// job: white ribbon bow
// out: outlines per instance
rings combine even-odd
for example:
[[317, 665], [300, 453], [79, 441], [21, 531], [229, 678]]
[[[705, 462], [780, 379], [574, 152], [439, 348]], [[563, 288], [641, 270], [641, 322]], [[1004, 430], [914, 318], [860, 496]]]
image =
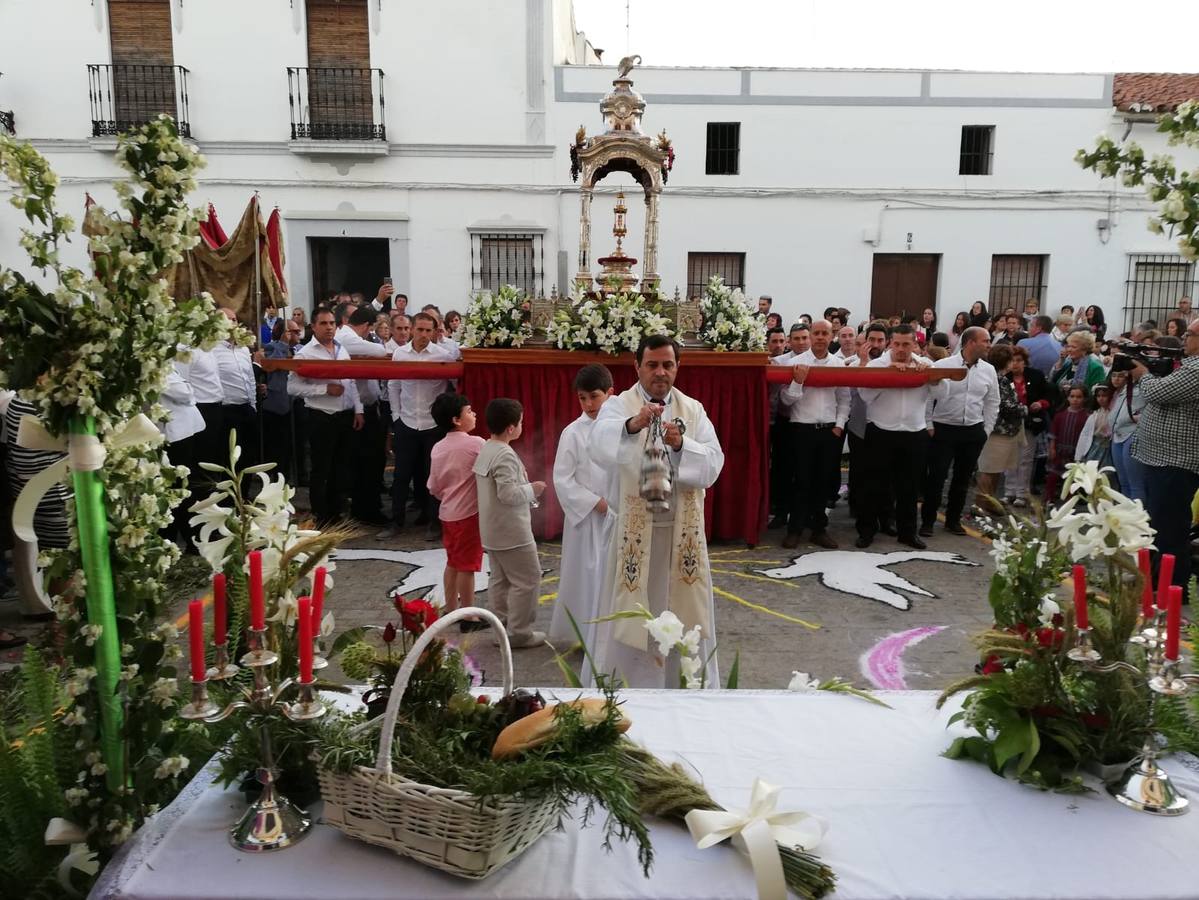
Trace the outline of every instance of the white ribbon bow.
[[804, 811], [776, 812], [775, 808], [781, 789], [756, 778], [752, 789], [750, 807], [746, 810], [709, 811], [693, 810], [686, 815], [685, 821], [698, 848], [705, 849], [731, 837], [735, 846], [748, 853], [756, 880], [759, 900], [786, 900], [787, 890], [778, 845], [810, 851], [819, 845], [827, 830], [827, 824]]
[[[96, 435], [87, 434], [51, 435], [37, 417], [28, 415], [21, 418], [17, 438], [18, 445], [31, 450], [66, 452], [66, 457], [29, 479], [14, 503], [13, 514], [14, 533], [22, 540], [31, 543], [37, 540], [33, 523], [37, 506], [49, 489], [67, 477], [68, 471], [98, 471], [103, 467], [107, 453], [105, 446]], [[144, 414], [139, 414], [114, 432], [108, 443], [115, 449], [143, 443], [157, 444], [162, 442], [162, 434]]]
[[44, 836], [44, 843], [48, 846], [69, 845], [70, 849], [67, 856], [61, 861], [57, 869], [57, 881], [73, 897], [81, 897], [80, 893], [71, 882], [71, 871], [76, 868], [90, 876], [99, 871], [99, 864], [95, 854], [88, 848], [86, 832], [76, 824], [62, 818], [54, 817], [48, 823]]

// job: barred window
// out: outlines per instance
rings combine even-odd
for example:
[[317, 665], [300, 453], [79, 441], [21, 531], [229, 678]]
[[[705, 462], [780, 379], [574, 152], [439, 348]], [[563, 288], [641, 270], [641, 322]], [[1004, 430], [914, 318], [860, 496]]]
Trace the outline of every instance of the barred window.
[[544, 294], [544, 270], [543, 235], [539, 233], [473, 233], [471, 239], [472, 289], [496, 292], [501, 285], [510, 284], [533, 296]]
[[1147, 320], [1155, 320], [1164, 329], [1168, 312], [1176, 309], [1179, 298], [1195, 297], [1195, 265], [1178, 254], [1130, 254], [1129, 258], [1122, 331], [1129, 331], [1134, 325]]
[[1041, 255], [993, 255], [990, 282], [989, 309], [992, 314], [1000, 313], [1008, 307], [1014, 307], [1019, 313], [1023, 313], [1026, 301], [1030, 299], [1037, 299], [1039, 308], [1043, 311], [1047, 292], [1045, 278], [1047, 271], [1048, 257]]
[[989, 125], [967, 125], [962, 127], [961, 137], [959, 175], [991, 175], [995, 126]]
[[739, 122], [708, 122], [707, 127], [706, 160], [705, 172], [709, 175], [737, 175], [739, 171]]
[[714, 276], [720, 276], [726, 285], [744, 290], [745, 252], [689, 252], [687, 269], [688, 275], [687, 297], [701, 296], [709, 280]]

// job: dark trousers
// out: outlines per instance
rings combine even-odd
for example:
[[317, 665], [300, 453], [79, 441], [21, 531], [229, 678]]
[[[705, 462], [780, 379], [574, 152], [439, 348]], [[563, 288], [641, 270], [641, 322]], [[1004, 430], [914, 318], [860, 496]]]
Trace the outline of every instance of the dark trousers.
[[786, 515], [793, 490], [792, 478], [793, 474], [793, 456], [791, 448], [790, 422], [780, 418], [770, 425], [770, 511], [776, 515]]
[[1155, 544], [1159, 552], [1154, 564], [1155, 574], [1161, 554], [1171, 554], [1176, 558], [1172, 583], [1183, 587], [1183, 603], [1188, 601], [1187, 591], [1192, 573], [1192, 551], [1190, 537], [1192, 521], [1191, 503], [1199, 487], [1199, 473], [1178, 467], [1144, 465], [1144, 475], [1146, 494], [1146, 508], [1153, 526], [1157, 531]]
[[347, 471], [351, 460], [351, 443], [353, 432], [353, 411], [345, 410], [330, 414], [309, 408], [308, 428], [311, 462], [310, 487], [310, 501], [314, 517], [319, 525], [328, 524], [341, 516], [344, 478], [341, 474]]
[[872, 538], [883, 521], [888, 503], [894, 498], [895, 526], [900, 537], [914, 537], [917, 532], [917, 496], [924, 477], [928, 436], [925, 430], [911, 432], [883, 430], [872, 423], [867, 426], [865, 441], [867, 466], [858, 505], [857, 530], [861, 536]]
[[195, 436], [194, 455], [196, 461], [228, 466], [230, 461], [227, 444], [222, 443], [227, 437], [224, 427], [223, 405], [217, 403], [197, 404], [197, 408], [203, 418], [205, 426], [204, 430]]
[[404, 523], [410, 482], [413, 482], [415, 498], [420, 510], [419, 516], [431, 521], [435, 513], [427, 487], [432, 447], [444, 436], [440, 428], [417, 430], [409, 427], [398, 418], [394, 423], [393, 451], [395, 459], [392, 496], [394, 525], [401, 528]]
[[197, 498], [197, 475], [202, 472], [196, 462], [196, 449], [202, 432], [171, 443], [167, 446], [167, 455], [173, 465], [186, 467], [190, 473], [187, 482], [188, 494], [173, 511], [171, 524], [164, 529], [164, 536], [175, 542], [184, 550], [190, 549], [193, 543], [188, 523], [191, 514], [191, 507]]
[[222, 409], [222, 441], [226, 464], [228, 464], [228, 450], [230, 433], [235, 431], [237, 445], [242, 449], [238, 467], [243, 468], [257, 464], [260, 457], [258, 417], [254, 405], [248, 404], [223, 404]]
[[365, 520], [380, 519], [382, 515], [380, 501], [380, 492], [385, 464], [386, 432], [378, 403], [364, 407], [364, 424], [362, 429], [354, 433], [353, 441], [354, 469], [351, 509], [354, 517]]
[[843, 439], [834, 434], [832, 427], [825, 425], [791, 423], [793, 451], [792, 456], [795, 472], [788, 527], [789, 534], [799, 534], [804, 528], [811, 528], [814, 534], [827, 529], [828, 520], [826, 511], [830, 473], [839, 473], [840, 452]]
[[928, 449], [928, 462], [923, 494], [922, 523], [930, 527], [935, 522], [949, 470], [953, 469], [945, 510], [946, 524], [960, 523], [970, 486], [970, 481], [987, 438], [983, 424], [964, 426], [936, 423]]
[[293, 439], [292, 446], [294, 453], [295, 484], [305, 486], [308, 482], [308, 471], [309, 467], [307, 450], [308, 444], [307, 432], [308, 410], [302, 399], [294, 397], [291, 410], [291, 420]]
[[263, 462], [273, 462], [276, 466], [273, 474], [282, 475], [292, 486], [297, 483], [293, 469], [293, 429], [291, 412], [280, 414], [263, 411], [263, 443], [266, 456]]

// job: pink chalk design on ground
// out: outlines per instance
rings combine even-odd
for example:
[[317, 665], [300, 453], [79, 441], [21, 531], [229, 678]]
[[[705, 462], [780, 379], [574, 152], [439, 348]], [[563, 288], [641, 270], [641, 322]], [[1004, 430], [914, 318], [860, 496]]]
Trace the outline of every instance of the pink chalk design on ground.
[[903, 660], [903, 654], [907, 648], [946, 629], [949, 626], [921, 626], [892, 634], [882, 640], [860, 658], [860, 668], [862, 673], [877, 689], [888, 690], [907, 690]]

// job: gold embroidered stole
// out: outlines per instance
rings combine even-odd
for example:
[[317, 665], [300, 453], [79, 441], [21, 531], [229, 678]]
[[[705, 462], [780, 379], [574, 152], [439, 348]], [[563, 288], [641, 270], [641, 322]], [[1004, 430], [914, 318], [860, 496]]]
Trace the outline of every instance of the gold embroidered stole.
[[[634, 461], [623, 464], [620, 473], [620, 507], [618, 519], [614, 611], [633, 611], [638, 603], [649, 609], [648, 587], [650, 567], [670, 565], [667, 607], [677, 615], [687, 630], [698, 624], [705, 639], [714, 635], [709, 614], [711, 598], [711, 577], [704, 531], [704, 490], [681, 487], [675, 479], [672, 506], [674, 513], [671, 560], [650, 559], [654, 525], [653, 517], [639, 493], [640, 473], [643, 455], [638, 452]], [[700, 422], [702, 406], [675, 388], [666, 417], [683, 419], [688, 434], [695, 434]], [[613, 623], [615, 639], [641, 650], [648, 650], [648, 633], [641, 619], [618, 619]], [[646, 402], [636, 384], [620, 396], [628, 417], [636, 415]], [[639, 450], [643, 448], [647, 431], [637, 435]]]

